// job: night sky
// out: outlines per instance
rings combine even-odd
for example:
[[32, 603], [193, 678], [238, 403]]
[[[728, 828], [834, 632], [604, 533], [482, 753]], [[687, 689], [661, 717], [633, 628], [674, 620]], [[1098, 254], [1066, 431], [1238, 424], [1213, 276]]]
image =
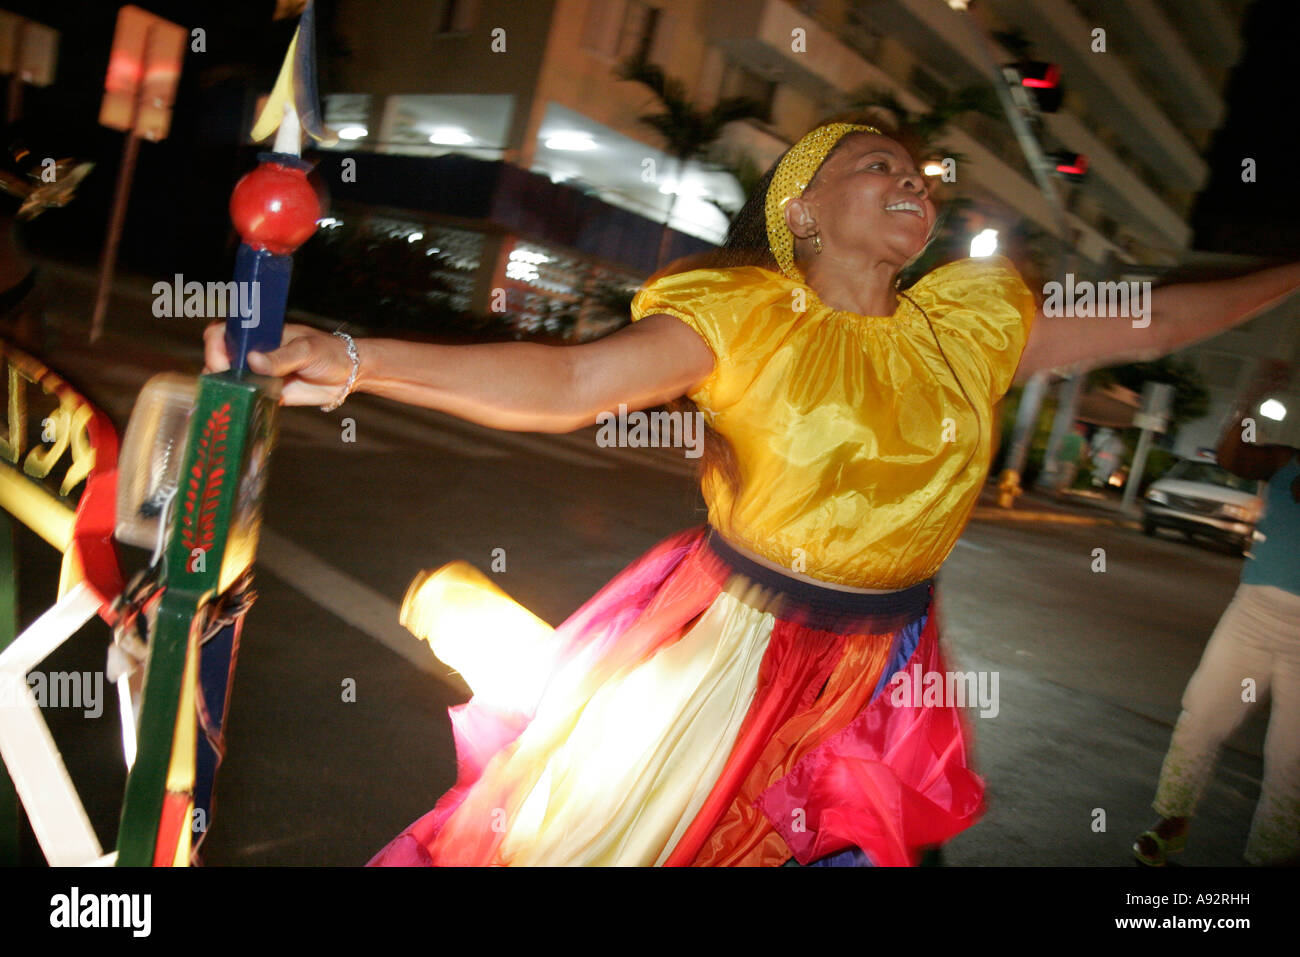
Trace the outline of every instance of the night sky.
[[[1243, 30], [1246, 41], [1245, 52], [1231, 78], [1227, 92], [1229, 116], [1212, 143], [1208, 158], [1211, 169], [1211, 182], [1199, 198], [1192, 217], [1196, 248], [1211, 251], [1294, 258], [1300, 251], [1300, 168], [1291, 165], [1300, 158], [1300, 128], [1296, 127], [1297, 73], [1296, 43], [1300, 33], [1300, 12], [1294, 0], [1258, 0], [1248, 11]], [[1242, 183], [1242, 161], [1246, 156], [1257, 160], [1257, 182]]]
[[[256, 164], [256, 148], [240, 141], [252, 112], [251, 90], [269, 90], [297, 22], [293, 19], [272, 22], [276, 0], [136, 0], [135, 5], [186, 26], [205, 28], [207, 52], [186, 54], [168, 138], [160, 143], [142, 143], [122, 242], [121, 267], [147, 272], [228, 273], [235, 243], [227, 212], [230, 192], [238, 178]], [[23, 227], [24, 240], [34, 252], [91, 264], [99, 261], [125, 135], [98, 125], [98, 112], [119, 3], [102, 0], [63, 0], [59, 3], [4, 0], [4, 7], [61, 30], [57, 82], [46, 89], [26, 88], [22, 133], [34, 153], [90, 159], [97, 164], [69, 207], [44, 214]]]

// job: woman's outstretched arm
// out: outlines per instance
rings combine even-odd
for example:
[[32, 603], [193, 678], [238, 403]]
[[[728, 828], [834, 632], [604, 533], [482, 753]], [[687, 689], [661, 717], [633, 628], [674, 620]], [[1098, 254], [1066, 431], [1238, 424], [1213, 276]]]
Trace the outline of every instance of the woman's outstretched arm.
[[[533, 343], [499, 343], [448, 346], [389, 339], [357, 339], [360, 367], [355, 390], [445, 412], [495, 429], [564, 433], [591, 424], [599, 413], [625, 403], [629, 410], [650, 407], [684, 394], [713, 373], [714, 356], [702, 338], [685, 324], [670, 316], [656, 314], [595, 342], [574, 346], [550, 346]], [[281, 347], [267, 354], [249, 356], [249, 367], [254, 373], [284, 377], [282, 402], [287, 405], [324, 405], [341, 395], [352, 366], [342, 339], [309, 327], [288, 324]], [[223, 326], [215, 323], [205, 332], [207, 368], [218, 371], [228, 368]]]
[[1058, 369], [1076, 374], [1097, 367], [1137, 361], [1150, 361], [1241, 324], [1300, 289], [1300, 262], [1257, 271], [1237, 278], [1205, 282], [1172, 284], [1151, 291], [1148, 316], [1136, 318], [1133, 308], [1129, 317], [1075, 318], [1037, 314], [1014, 380], [1020, 382], [1041, 371]]

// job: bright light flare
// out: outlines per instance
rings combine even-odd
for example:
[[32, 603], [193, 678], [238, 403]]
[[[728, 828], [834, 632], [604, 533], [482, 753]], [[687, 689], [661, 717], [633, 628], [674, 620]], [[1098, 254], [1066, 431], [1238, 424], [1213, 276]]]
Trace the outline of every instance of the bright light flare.
[[344, 140], [358, 140], [368, 136], [368, 131], [366, 127], [354, 125], [342, 127], [338, 132], [339, 137]]
[[411, 584], [401, 605], [400, 622], [418, 637], [425, 639], [438, 659], [461, 674], [477, 698], [510, 710], [530, 713], [550, 670], [553, 628], [516, 602], [470, 563], [457, 560], [435, 571], [422, 571]]
[[708, 193], [703, 187], [695, 183], [667, 182], [660, 186], [659, 193], [666, 195], [676, 195], [680, 197], [691, 199], [701, 199]]
[[1267, 418], [1280, 422], [1286, 417], [1287, 409], [1283, 403], [1275, 399], [1268, 399], [1260, 405], [1260, 413]]
[[550, 135], [543, 143], [547, 149], [575, 151], [588, 151], [596, 149], [597, 145], [588, 133], [577, 131], [564, 131]]
[[128, 771], [133, 767], [137, 751], [137, 733], [129, 673], [124, 673], [118, 678], [116, 683], [119, 697], [119, 714], [122, 733], [122, 740], [125, 763]]
[[970, 257], [975, 258], [982, 258], [993, 255], [998, 250], [998, 230], [990, 228], [986, 228], [973, 237], [970, 244]]
[[457, 127], [435, 127], [429, 135], [429, 143], [440, 145], [467, 145], [473, 142], [473, 137], [464, 129]]

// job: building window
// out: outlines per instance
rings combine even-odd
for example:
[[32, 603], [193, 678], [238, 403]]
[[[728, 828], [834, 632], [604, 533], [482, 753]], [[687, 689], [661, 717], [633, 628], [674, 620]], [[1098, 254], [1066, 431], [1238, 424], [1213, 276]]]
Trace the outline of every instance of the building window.
[[479, 0], [443, 0], [442, 6], [439, 12], [436, 28], [437, 35], [466, 33], [473, 29], [477, 19]]
[[648, 58], [653, 44], [660, 14], [658, 9], [636, 0], [628, 0], [624, 16], [617, 54], [620, 59], [628, 57]]
[[659, 8], [639, 0], [589, 0], [583, 35], [583, 47], [609, 58], [621, 60], [631, 57], [643, 57], [654, 60], [661, 49], [666, 18]]
[[340, 141], [334, 148], [343, 150], [354, 149], [359, 145], [359, 141], [377, 142], [379, 138], [379, 129], [369, 130], [372, 98], [369, 94], [329, 94], [322, 97], [325, 125], [339, 133]]

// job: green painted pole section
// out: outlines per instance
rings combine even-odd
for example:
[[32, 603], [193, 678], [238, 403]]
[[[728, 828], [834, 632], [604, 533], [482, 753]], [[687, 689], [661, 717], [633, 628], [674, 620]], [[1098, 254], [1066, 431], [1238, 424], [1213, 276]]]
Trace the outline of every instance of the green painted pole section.
[[[13, 523], [6, 512], [0, 510], [0, 651], [8, 646], [17, 635], [18, 621], [17, 590], [17, 568], [14, 551]], [[15, 866], [19, 863], [21, 818], [19, 804], [14, 786], [4, 767], [0, 763], [0, 866]]]
[[248, 522], [236, 523], [237, 493], [246, 469], [247, 448], [257, 403], [266, 401], [267, 380], [252, 375], [238, 380], [228, 372], [202, 376], [189, 435], [166, 556], [166, 591], [160, 603], [156, 632], [151, 639], [141, 707], [137, 757], [128, 779], [118, 837], [118, 866], [150, 866], [153, 861], [173, 743], [190, 632], [202, 601], [217, 592], [219, 575], [233, 526], [245, 528]]

